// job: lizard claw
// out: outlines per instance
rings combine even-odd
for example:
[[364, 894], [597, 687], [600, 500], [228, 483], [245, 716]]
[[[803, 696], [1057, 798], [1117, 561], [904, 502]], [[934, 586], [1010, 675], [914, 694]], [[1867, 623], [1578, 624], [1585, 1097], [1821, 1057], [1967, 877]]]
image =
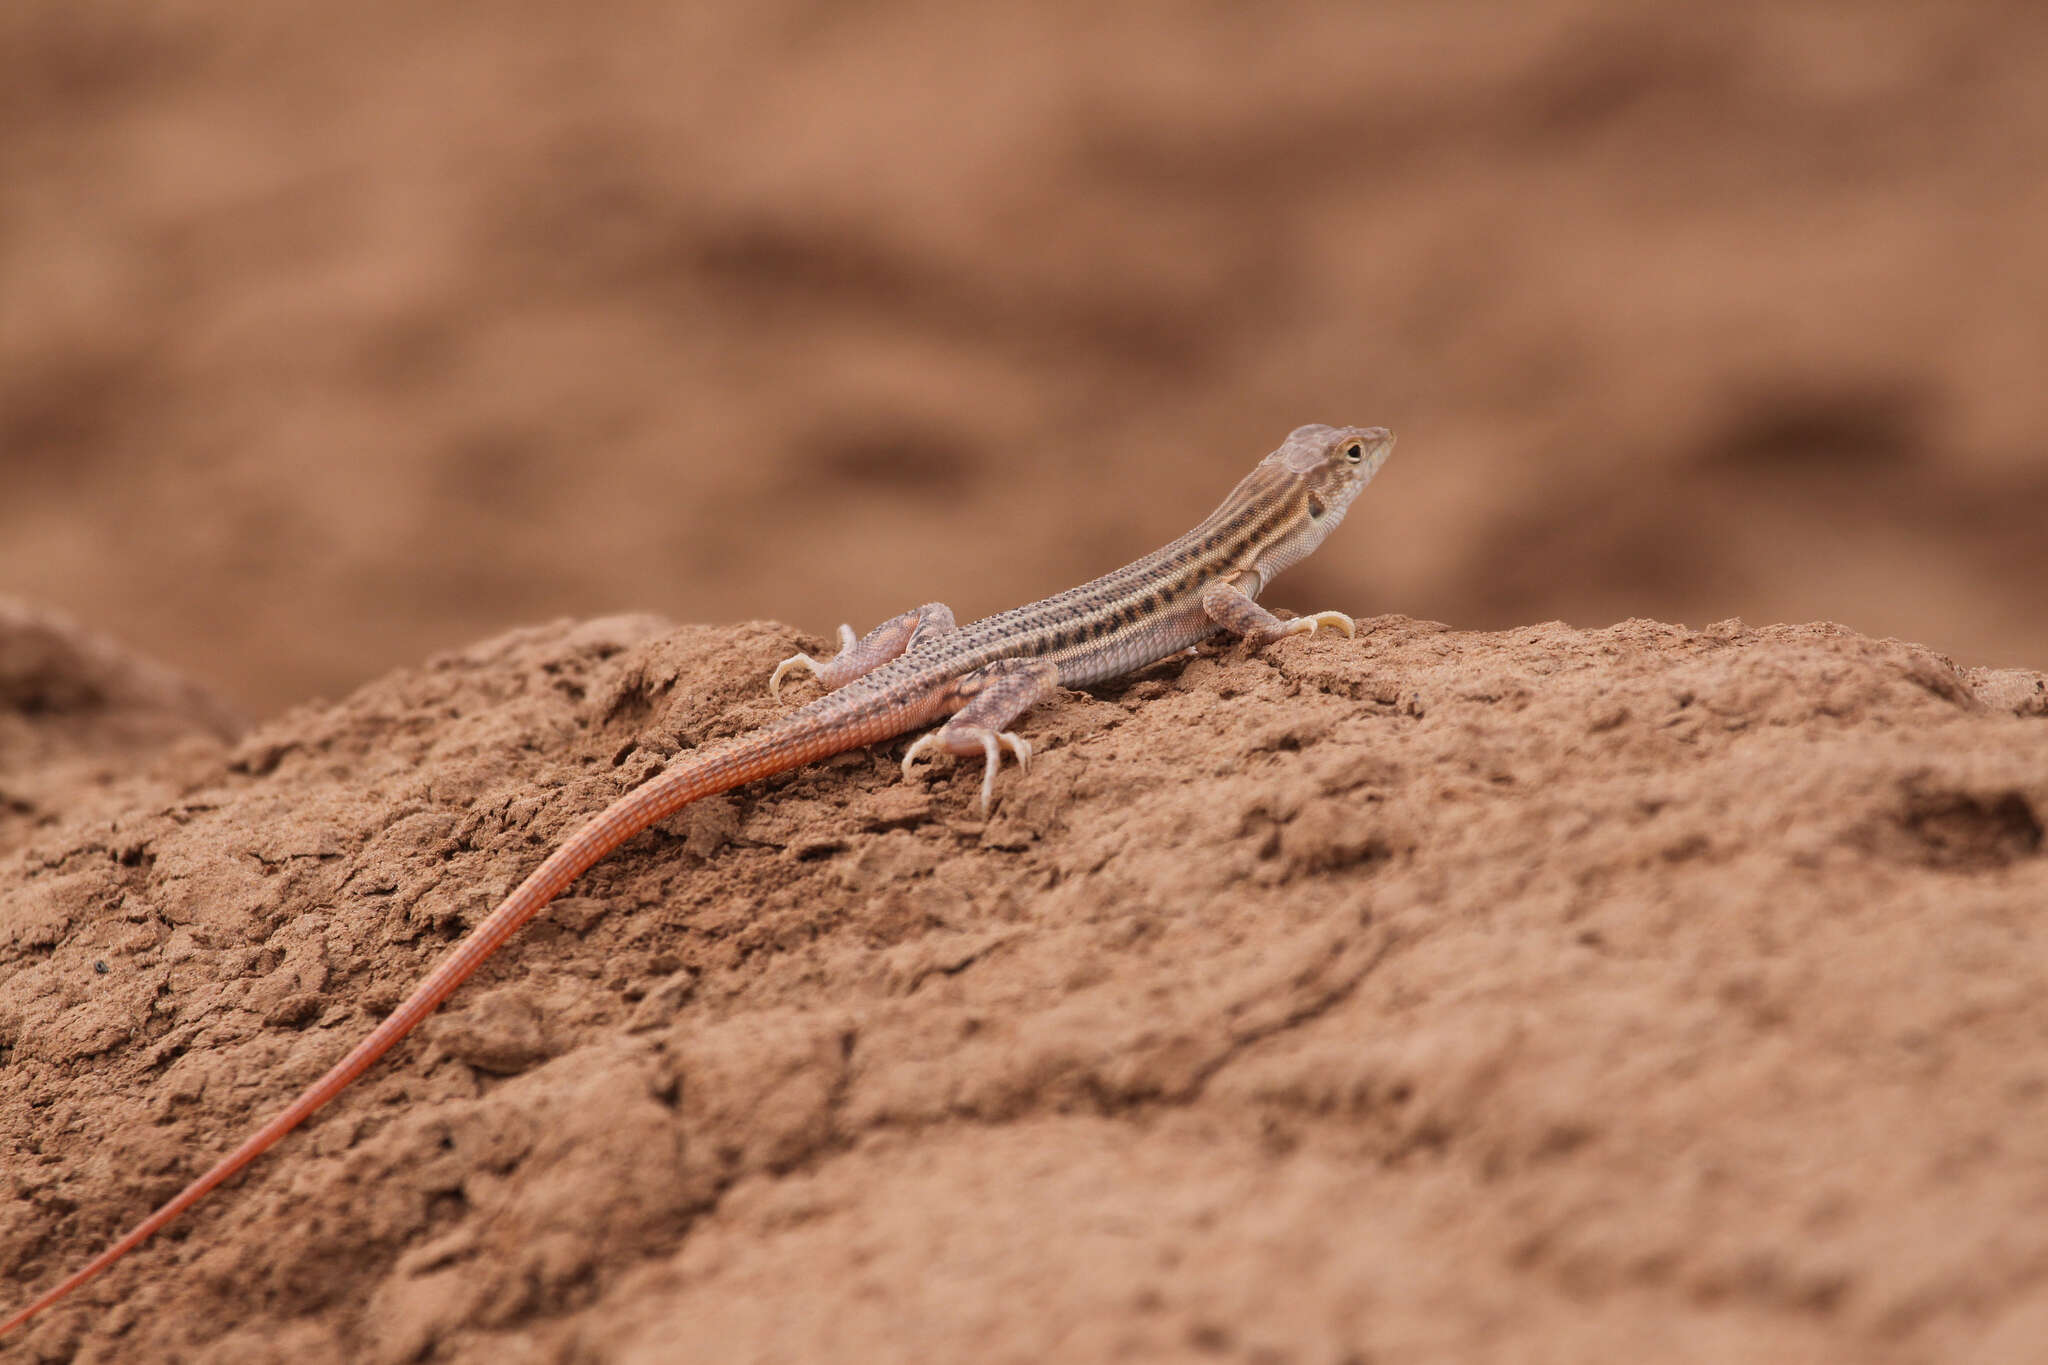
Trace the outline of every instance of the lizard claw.
[[944, 729], [929, 732], [915, 740], [906, 751], [901, 762], [905, 779], [911, 778], [914, 764], [929, 747], [945, 747], [947, 752], [961, 752], [951, 747], [951, 742], [956, 740], [979, 745], [986, 761], [980, 792], [980, 807], [983, 818], [988, 818], [992, 805], [994, 780], [1000, 767], [1002, 753], [1006, 749], [1016, 758], [1020, 771], [1028, 773], [1033, 748], [1029, 741], [1012, 731], [997, 732], [976, 727], [955, 732], [953, 736], [943, 739]]
[[1356, 638], [1356, 622], [1347, 614], [1336, 611], [1324, 611], [1308, 616], [1298, 617], [1285, 623], [1284, 635], [1314, 635], [1321, 627], [1327, 627], [1347, 638]]
[[813, 677], [822, 677], [822, 666], [809, 655], [800, 653], [780, 662], [772, 673], [770, 683], [771, 696], [779, 703], [781, 682], [786, 674], [797, 669], [807, 669]]
[[[826, 670], [829, 665], [820, 663], [809, 655], [800, 653], [780, 662], [771, 676], [770, 688], [772, 697], [779, 702], [781, 682], [786, 674], [799, 668], [808, 670], [812, 676], [829, 687], [833, 685], [827, 678]], [[840, 643], [840, 656], [844, 656], [858, 645], [858, 638], [850, 625], [843, 623], [838, 628]]]
[[938, 742], [938, 733], [935, 729], [914, 740], [906, 750], [901, 761], [902, 772], [906, 781], [913, 777], [913, 765], [925, 750]]

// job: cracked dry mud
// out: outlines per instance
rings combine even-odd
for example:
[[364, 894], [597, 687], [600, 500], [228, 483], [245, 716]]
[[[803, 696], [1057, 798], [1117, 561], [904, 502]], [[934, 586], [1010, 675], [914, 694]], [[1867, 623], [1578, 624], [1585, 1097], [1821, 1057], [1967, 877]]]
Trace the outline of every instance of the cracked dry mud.
[[[1039, 758], [1028, 778], [1006, 770], [993, 819], [974, 817], [974, 774], [942, 765], [904, 784], [889, 751], [857, 752], [702, 803], [595, 869], [391, 1058], [242, 1179], [24, 1335], [20, 1359], [95, 1361], [1251, 1360], [2025, 1360], [2048, 1332], [2048, 858], [2048, 690], [2039, 674], [1961, 669], [1932, 651], [1827, 627], [1536, 626], [1483, 635], [1387, 616], [1361, 636], [1175, 661], [1028, 716]], [[776, 624], [686, 628], [636, 616], [521, 630], [220, 742], [191, 695], [45, 687], [0, 718], [0, 1142], [5, 1153], [0, 1285], [16, 1301], [103, 1245], [328, 1064], [567, 829], [679, 751], [767, 719], [766, 673], [799, 636]]]

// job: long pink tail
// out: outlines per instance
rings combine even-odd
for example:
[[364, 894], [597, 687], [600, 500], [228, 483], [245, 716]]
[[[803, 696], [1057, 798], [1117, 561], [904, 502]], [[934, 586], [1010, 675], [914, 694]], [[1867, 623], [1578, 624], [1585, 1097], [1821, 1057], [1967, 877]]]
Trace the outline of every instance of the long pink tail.
[[565, 839], [491, 914], [470, 931], [415, 989], [402, 1004], [317, 1081], [218, 1162], [93, 1259], [0, 1324], [2, 1337], [93, 1279], [261, 1155], [347, 1087], [436, 1008], [496, 950], [574, 880], [630, 838], [694, 800], [869, 742], [881, 736], [816, 725], [792, 725], [787, 717], [780, 723], [743, 737], [722, 748], [701, 753], [626, 794]]

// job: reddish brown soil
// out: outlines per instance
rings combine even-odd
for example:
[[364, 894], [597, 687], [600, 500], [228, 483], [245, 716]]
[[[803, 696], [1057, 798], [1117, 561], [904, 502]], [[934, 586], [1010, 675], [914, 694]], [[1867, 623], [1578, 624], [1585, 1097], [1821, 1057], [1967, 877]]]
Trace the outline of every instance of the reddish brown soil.
[[[898, 777], [892, 752], [860, 752], [704, 803], [604, 864], [323, 1118], [31, 1333], [22, 1358], [89, 1361], [1500, 1360], [2032, 1360], [2048, 1326], [2048, 682], [1826, 627], [1541, 626], [1488, 636], [1387, 616], [1366, 637], [1178, 661], [1032, 714], [1039, 761], [979, 820], [972, 771]], [[0, 1255], [11, 1300], [86, 1257], [324, 1067], [567, 828], [679, 751], [774, 715], [760, 680], [799, 637], [779, 625], [682, 629], [637, 616], [525, 630], [378, 680], [339, 705], [301, 708], [227, 746], [194, 730], [125, 777], [9, 805], [17, 852], [0, 867], [0, 1126], [7, 1196]], [[15, 724], [78, 735], [97, 707], [80, 700]]]
[[[569, 6], [11, 0], [0, 6], [0, 594], [0, 674], [0, 1290], [11, 1303], [85, 1257], [331, 1060], [564, 829], [677, 750], [771, 715], [761, 680], [793, 637], [942, 597], [966, 619], [1073, 584], [1180, 532], [1297, 422], [1385, 422], [1403, 444], [1337, 540], [1275, 590], [1277, 604], [1383, 613], [1370, 638], [1178, 664], [1030, 717], [1044, 760], [981, 822], [965, 774], [899, 781], [889, 753], [859, 754], [704, 806], [602, 868], [337, 1109], [2, 1356], [73, 1361], [1240, 1360], [1244, 1361], [2037, 1360], [2048, 1334], [2048, 702], [2037, 670], [2047, 664], [2048, 5], [1560, 0], [1164, 6], [600, 0]], [[1682, 628], [1731, 617], [1850, 625]]]

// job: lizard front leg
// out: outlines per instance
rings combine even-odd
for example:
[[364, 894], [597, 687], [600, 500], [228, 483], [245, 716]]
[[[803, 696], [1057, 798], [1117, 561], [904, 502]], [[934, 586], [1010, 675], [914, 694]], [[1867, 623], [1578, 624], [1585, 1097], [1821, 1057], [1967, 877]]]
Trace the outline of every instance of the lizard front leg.
[[839, 626], [841, 649], [833, 659], [823, 664], [802, 652], [782, 661], [771, 675], [771, 694], [779, 701], [781, 682], [787, 673], [798, 668], [807, 669], [828, 691], [840, 688], [902, 655], [906, 651], [934, 637], [958, 629], [951, 609], [942, 603], [928, 603], [883, 623], [858, 640], [849, 624]]
[[959, 756], [983, 755], [986, 761], [979, 799], [983, 816], [989, 815], [995, 779], [1004, 747], [1014, 754], [1021, 770], [1027, 772], [1033, 749], [1027, 740], [1004, 728], [1058, 688], [1058, 668], [1048, 661], [1021, 658], [999, 660], [954, 680], [947, 688], [947, 703], [964, 703], [945, 725], [915, 740], [903, 756], [903, 769], [907, 779], [915, 762], [930, 747]]
[[1356, 627], [1352, 617], [1340, 612], [1327, 611], [1283, 621], [1258, 603], [1230, 580], [1218, 580], [1205, 590], [1202, 597], [1203, 610], [1221, 629], [1243, 639], [1253, 650], [1295, 634], [1314, 634], [1320, 627], [1327, 626], [1349, 638], [1355, 637]]

